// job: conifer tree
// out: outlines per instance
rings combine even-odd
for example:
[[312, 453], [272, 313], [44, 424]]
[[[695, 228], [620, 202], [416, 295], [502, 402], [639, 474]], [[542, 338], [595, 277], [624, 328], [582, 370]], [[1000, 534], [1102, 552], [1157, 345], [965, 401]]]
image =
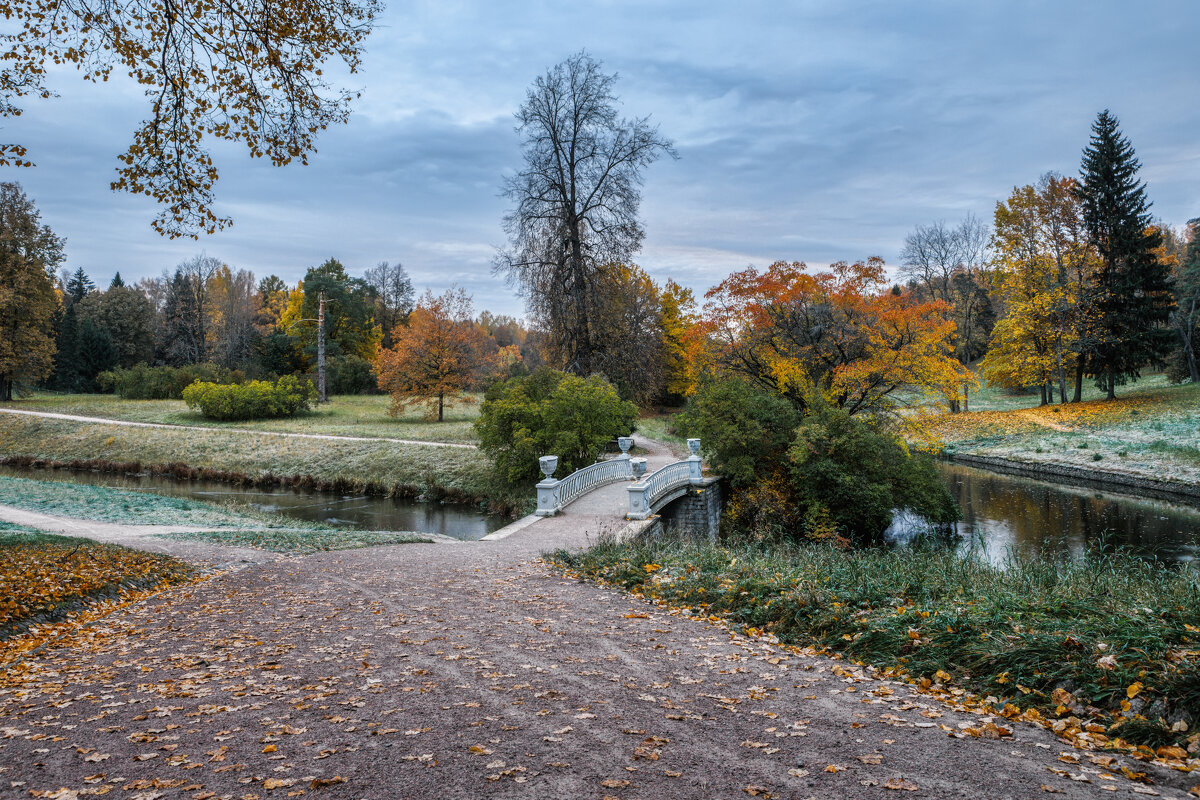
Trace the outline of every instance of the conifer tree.
[[1110, 399], [1115, 398], [1115, 386], [1138, 378], [1140, 370], [1148, 364], [1161, 364], [1171, 348], [1173, 333], [1165, 326], [1174, 304], [1168, 266], [1160, 262], [1154, 250], [1161, 244], [1161, 232], [1152, 225], [1144, 184], [1136, 176], [1141, 165], [1130, 142], [1120, 131], [1118, 119], [1104, 109], [1092, 126], [1092, 138], [1083, 153], [1079, 191], [1085, 230], [1101, 261], [1095, 277], [1095, 313], [1089, 337], [1088, 370]]
[[65, 291], [67, 295], [67, 301], [70, 305], [76, 303], [83, 299], [87, 294], [95, 289], [95, 284], [87, 275], [83, 268], [79, 266], [67, 281], [65, 287]]
[[53, 387], [60, 391], [77, 391], [80, 379], [80, 334], [77, 310], [74, 304], [70, 304], [59, 315], [56, 327], [56, 335], [57, 349], [54, 368]]

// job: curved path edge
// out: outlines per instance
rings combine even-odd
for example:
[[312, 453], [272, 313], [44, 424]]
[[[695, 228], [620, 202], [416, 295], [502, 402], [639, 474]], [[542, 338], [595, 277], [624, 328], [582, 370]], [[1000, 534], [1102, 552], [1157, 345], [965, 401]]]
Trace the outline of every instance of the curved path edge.
[[166, 423], [156, 423], [68, 414], [56, 412], [45, 412], [20, 409], [0, 408], [0, 413], [69, 421], [130, 427], [250, 434], [290, 438], [368, 442], [382, 442], [423, 446], [477, 450], [477, 446], [472, 444], [378, 437], [365, 437], [330, 434], [304, 433], [259, 430], [242, 428], [229, 428], [181, 425]]

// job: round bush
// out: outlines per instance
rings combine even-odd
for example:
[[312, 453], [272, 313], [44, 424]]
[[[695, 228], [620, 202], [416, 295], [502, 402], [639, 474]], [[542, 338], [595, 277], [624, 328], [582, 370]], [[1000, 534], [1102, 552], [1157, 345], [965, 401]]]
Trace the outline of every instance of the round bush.
[[207, 418], [226, 421], [286, 417], [308, 409], [316, 398], [316, 391], [311, 382], [292, 376], [283, 376], [275, 384], [265, 381], [252, 381], [240, 384], [221, 384], [199, 381], [188, 386], [183, 392], [183, 398], [189, 407], [198, 411]]

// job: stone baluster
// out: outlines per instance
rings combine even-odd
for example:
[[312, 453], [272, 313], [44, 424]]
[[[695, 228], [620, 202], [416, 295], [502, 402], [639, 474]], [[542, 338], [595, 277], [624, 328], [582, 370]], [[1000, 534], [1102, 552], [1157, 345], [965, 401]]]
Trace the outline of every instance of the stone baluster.
[[555, 515], [559, 509], [558, 486], [560, 482], [552, 477], [558, 466], [558, 456], [541, 456], [539, 460], [539, 466], [545, 477], [536, 485], [538, 501], [536, 515], [544, 517]]
[[688, 438], [687, 445], [691, 454], [687, 460], [689, 464], [689, 477], [692, 484], [700, 484], [703, 480], [702, 460], [699, 454], [700, 448], [700, 439], [696, 438]]

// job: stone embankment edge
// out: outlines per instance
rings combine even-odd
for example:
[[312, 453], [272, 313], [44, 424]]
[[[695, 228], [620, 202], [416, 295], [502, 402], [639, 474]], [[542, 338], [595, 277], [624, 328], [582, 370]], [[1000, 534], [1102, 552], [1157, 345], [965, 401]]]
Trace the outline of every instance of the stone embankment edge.
[[998, 472], [1083, 487], [1114, 490], [1145, 497], [1186, 503], [1195, 506], [1200, 506], [1200, 484], [1194, 484], [1049, 462], [1029, 462], [993, 456], [985, 456], [966, 453], [943, 451], [939, 456], [946, 461]]

